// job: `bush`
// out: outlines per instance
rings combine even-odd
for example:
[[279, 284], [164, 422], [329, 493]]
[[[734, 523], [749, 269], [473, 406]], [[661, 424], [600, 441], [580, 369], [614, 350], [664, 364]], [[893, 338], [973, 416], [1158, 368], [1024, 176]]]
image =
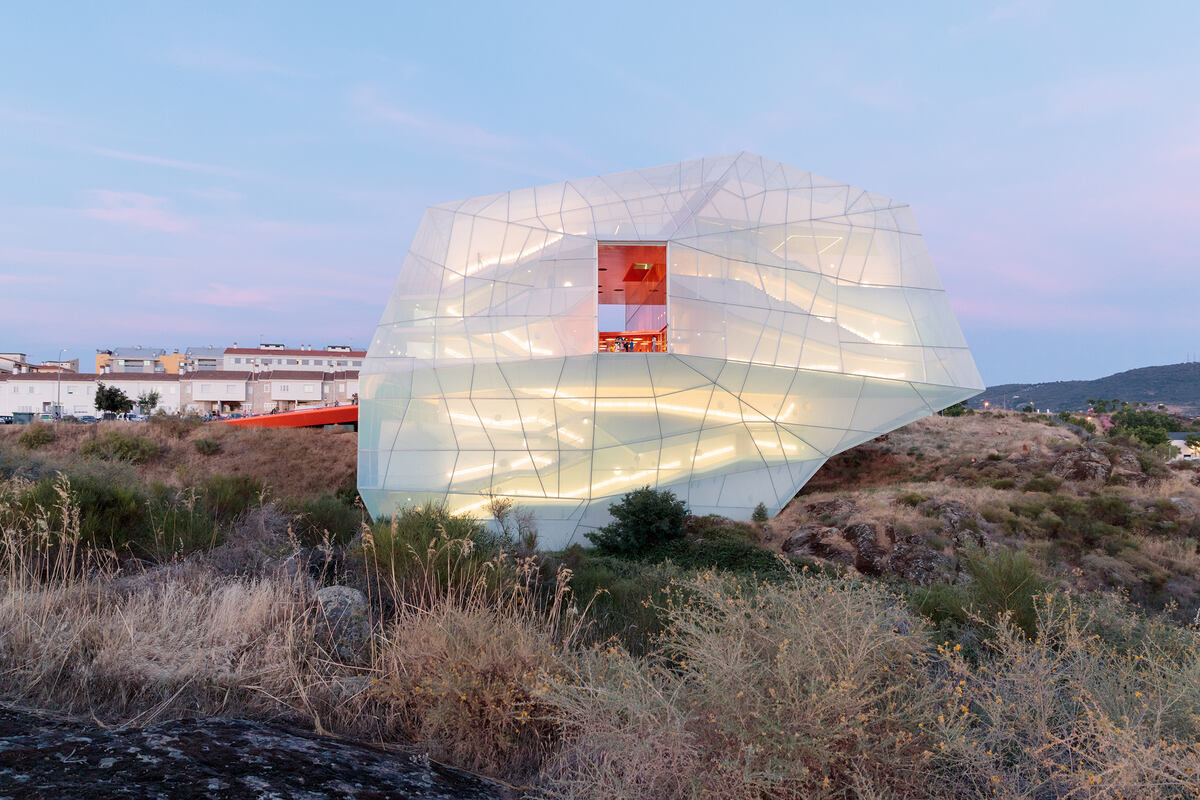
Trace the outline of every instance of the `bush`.
[[194, 447], [197, 453], [207, 456], [219, 454], [222, 450], [221, 444], [216, 440], [205, 438], [194, 440]]
[[915, 492], [907, 492], [897, 497], [897, 502], [908, 507], [915, 508], [928, 499], [925, 495]]
[[586, 536], [600, 552], [619, 556], [636, 557], [660, 545], [682, 538], [685, 532], [684, 522], [688, 512], [687, 506], [670, 491], [652, 489], [648, 486], [625, 494], [621, 500], [609, 507], [615, 521]]
[[48, 425], [35, 424], [22, 432], [18, 439], [18, 443], [22, 446], [30, 450], [35, 450], [56, 440], [56, 435], [52, 429]]
[[685, 583], [681, 597], [673, 590], [664, 610], [667, 622], [657, 659], [636, 659], [616, 647], [583, 652], [565, 676], [549, 676], [545, 699], [563, 729], [564, 742], [548, 772], [557, 796], [685, 798], [764, 798], [927, 797], [929, 785], [924, 765], [938, 746], [931, 735], [940, 709], [927, 685], [928, 647], [922, 623], [880, 585], [794, 575], [790, 581], [747, 587], [742, 581], [706, 572]]
[[219, 474], [208, 477], [203, 486], [203, 497], [205, 505], [215, 520], [228, 521], [242, 514], [264, 496], [266, 491], [264, 484], [255, 478], [243, 475], [227, 475]]
[[1062, 483], [1058, 478], [1047, 476], [1037, 476], [1027, 481], [1023, 487], [1023, 491], [1031, 492], [1052, 493], [1056, 491]]
[[388, 588], [409, 602], [427, 604], [438, 602], [457, 587], [469, 586], [482, 577], [483, 566], [499, 553], [496, 544], [480, 521], [467, 514], [454, 515], [443, 505], [428, 503], [422, 506], [401, 508], [389, 521], [378, 521], [372, 525], [369, 535], [364, 537], [364, 555], [377, 574], [389, 584]]
[[751, 520], [757, 523], [764, 523], [768, 521], [769, 517], [769, 513], [767, 508], [763, 502], [759, 502], [752, 513]]
[[85, 443], [80, 449], [80, 454], [86, 457], [97, 458], [109, 461], [123, 461], [135, 464], [142, 464], [161, 456], [162, 448], [158, 442], [144, 437], [127, 434], [117, 431], [110, 431]]
[[347, 503], [333, 494], [326, 493], [288, 505], [287, 510], [296, 515], [293, 525], [293, 530], [302, 545], [310, 547], [326, 542], [337, 545], [347, 545], [361, 529], [364, 523], [364, 514], [352, 503]]
[[972, 580], [968, 588], [968, 596], [973, 607], [982, 614], [985, 620], [991, 622], [1001, 615], [1010, 615], [1014, 624], [1031, 636], [1036, 632], [1037, 618], [1035, 598], [1045, 590], [1045, 583], [1029, 556], [1021, 551], [1001, 549], [989, 554], [978, 552], [972, 553], [964, 560], [964, 568]]

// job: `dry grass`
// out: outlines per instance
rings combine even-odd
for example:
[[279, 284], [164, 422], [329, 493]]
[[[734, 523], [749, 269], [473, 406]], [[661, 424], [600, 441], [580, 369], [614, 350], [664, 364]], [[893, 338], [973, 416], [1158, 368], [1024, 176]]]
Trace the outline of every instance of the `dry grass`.
[[547, 693], [566, 740], [551, 771], [551, 789], [571, 797], [751, 798], [772, 797], [918, 796], [923, 792], [934, 738], [921, 728], [936, 719], [935, 696], [926, 690], [927, 648], [921, 621], [906, 611], [882, 586], [795, 575], [785, 584], [750, 588], [713, 573], [704, 573], [685, 585], [681, 599], [670, 604], [661, 660], [635, 660], [615, 648], [587, 654], [568, 679], [550, 682]]
[[614, 643], [586, 644], [586, 611], [573, 613], [566, 570], [546, 587], [532, 559], [476, 558], [468, 541], [442, 535], [408, 542], [409, 568], [427, 573], [424, 581], [399, 581], [381, 570], [371, 582], [373, 618], [363, 659], [342, 664], [325, 645], [314, 597], [317, 585], [287, 560], [254, 577], [223, 576], [198, 559], [174, 562], [146, 572], [125, 572], [110, 554], [82, 550], [68, 486], [62, 485], [58, 513], [25, 518], [0, 507], [0, 693], [7, 697], [135, 723], [192, 713], [292, 717], [324, 730], [380, 741], [413, 741], [435, 757], [513, 781], [530, 781], [542, 795], [567, 798], [856, 798], [998, 797], [1159, 798], [1197, 797], [1200, 756], [1200, 632], [1143, 617], [1122, 603], [1052, 594], [1040, 602], [1037, 639], [1000, 620], [978, 659], [933, 641], [925, 623], [883, 584], [792, 573], [787, 580], [757, 586], [708, 571], [670, 587], [664, 632], [652, 654], [636, 657]]
[[[337, 429], [269, 429], [236, 427], [217, 422], [185, 427], [159, 424], [111, 421], [88, 425], [62, 424], [55, 426], [56, 439], [36, 450], [37, 456], [51, 461], [54, 465], [69, 466], [83, 461], [80, 451], [87, 443], [110, 431], [150, 438], [162, 447], [162, 455], [137, 469], [139, 480], [178, 487], [196, 484], [213, 475], [244, 475], [262, 481], [277, 499], [302, 499], [354, 485], [357, 461], [357, 435], [352, 431]], [[17, 442], [23, 426], [1, 426], [0, 447], [20, 453], [26, 452]], [[217, 442], [220, 452], [210, 455], [198, 454], [195, 443], [199, 438]]]

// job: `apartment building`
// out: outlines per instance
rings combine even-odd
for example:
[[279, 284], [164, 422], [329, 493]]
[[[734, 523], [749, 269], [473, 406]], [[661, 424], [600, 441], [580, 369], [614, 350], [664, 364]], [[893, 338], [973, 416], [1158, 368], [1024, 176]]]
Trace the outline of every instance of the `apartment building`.
[[280, 344], [265, 344], [252, 348], [237, 347], [235, 342], [235, 346], [224, 350], [224, 370], [248, 369], [252, 371], [264, 370], [279, 371], [343, 371], [360, 369], [366, 350], [355, 350], [346, 345], [330, 345], [322, 349], [315, 349], [310, 345], [292, 349]]
[[[180, 383], [178, 375], [166, 373], [114, 372], [93, 376], [97, 383], [118, 388], [136, 404], [139, 397], [146, 396], [157, 391], [158, 401], [155, 410], [161, 410], [167, 413], [179, 413], [184, 407], [181, 403]], [[149, 410], [140, 407], [135, 410], [145, 412]], [[64, 413], [72, 413], [64, 408]], [[97, 413], [92, 411], [83, 413]]]
[[178, 353], [171, 354], [164, 348], [150, 347], [144, 348], [138, 345], [96, 351], [95, 368], [97, 374], [122, 372], [139, 373], [169, 373], [168, 365], [175, 366], [174, 372], [178, 373], [178, 363], [181, 358]]
[[0, 373], [0, 414], [29, 413], [52, 413], [59, 407], [64, 415], [96, 414], [94, 400], [97, 386], [95, 373], [24, 373]]
[[22, 370], [19, 368], [27, 363], [27, 355], [23, 353], [7, 352], [5, 353], [0, 353], [0, 374], [18, 372]]

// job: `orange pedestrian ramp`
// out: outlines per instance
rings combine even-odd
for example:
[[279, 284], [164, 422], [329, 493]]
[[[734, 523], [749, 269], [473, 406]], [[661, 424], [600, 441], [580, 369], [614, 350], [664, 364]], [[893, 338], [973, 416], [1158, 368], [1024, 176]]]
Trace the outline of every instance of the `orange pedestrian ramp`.
[[219, 420], [223, 423], [236, 426], [277, 428], [292, 427], [314, 427], [343, 424], [353, 424], [357, 430], [358, 405], [347, 405], [312, 408], [303, 408], [272, 414], [262, 414], [233, 419]]

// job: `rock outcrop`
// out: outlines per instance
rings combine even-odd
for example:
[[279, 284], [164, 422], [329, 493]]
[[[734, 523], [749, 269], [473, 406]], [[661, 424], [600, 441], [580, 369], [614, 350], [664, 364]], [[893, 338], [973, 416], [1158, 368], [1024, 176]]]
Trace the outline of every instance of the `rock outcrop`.
[[323, 588], [316, 593], [317, 611], [317, 638], [327, 649], [341, 661], [348, 664], [358, 663], [362, 658], [371, 634], [371, 623], [367, 599], [361, 591], [350, 587], [336, 585]]
[[1106, 455], [1098, 449], [1091, 447], [1081, 447], [1062, 454], [1055, 462], [1051, 470], [1052, 474], [1063, 479], [1073, 481], [1087, 481], [1092, 480], [1107, 481], [1112, 473], [1112, 464]]
[[227, 798], [304, 798], [308, 800], [381, 800], [388, 797], [415, 800], [506, 800], [513, 795], [501, 785], [433, 763], [423, 756], [391, 752], [273, 724], [218, 718], [172, 720], [141, 728], [109, 728], [0, 706], [0, 798], [88, 798], [92, 800], [223, 800]]

